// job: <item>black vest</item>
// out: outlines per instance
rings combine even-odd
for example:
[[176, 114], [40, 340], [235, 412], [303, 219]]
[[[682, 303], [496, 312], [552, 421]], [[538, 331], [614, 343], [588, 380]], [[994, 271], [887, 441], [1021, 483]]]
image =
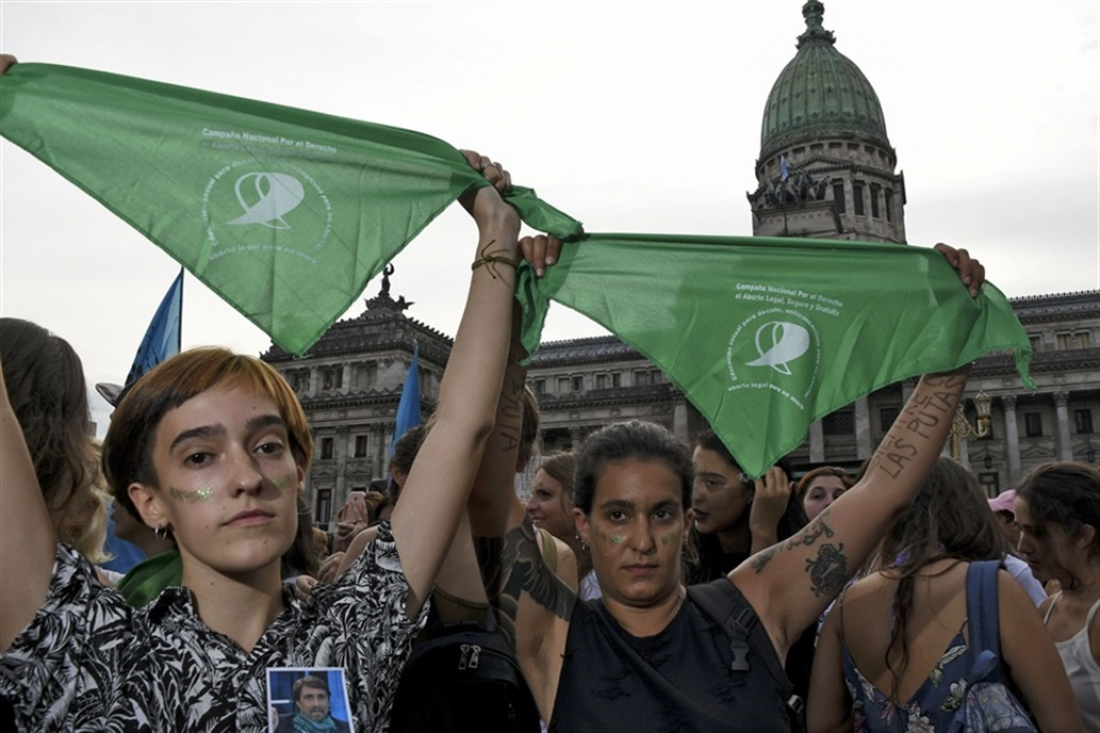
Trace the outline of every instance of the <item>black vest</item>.
[[635, 638], [622, 629], [599, 600], [577, 602], [572, 615], [551, 725], [551, 733], [615, 732], [634, 733], [790, 733], [784, 700], [764, 663], [754, 659], [755, 653], [750, 650], [750, 672], [731, 672], [732, 655], [728, 635], [688, 598], [670, 625], [654, 637]]

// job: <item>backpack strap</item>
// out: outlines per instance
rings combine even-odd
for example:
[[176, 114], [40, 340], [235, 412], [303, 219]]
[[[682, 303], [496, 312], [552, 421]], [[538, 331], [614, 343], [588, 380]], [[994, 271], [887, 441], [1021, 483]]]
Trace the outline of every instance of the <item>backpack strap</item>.
[[552, 573], [557, 573], [557, 548], [554, 536], [547, 530], [539, 527], [538, 531], [542, 539], [542, 543], [541, 547], [544, 563], [549, 568]]
[[707, 616], [720, 625], [730, 640], [730, 649], [733, 655], [730, 671], [750, 671], [748, 653], [751, 648], [764, 663], [786, 703], [792, 724], [799, 730], [804, 710], [804, 701], [793, 692], [793, 687], [775, 651], [774, 645], [750, 603], [746, 600], [740, 590], [726, 576], [704, 584], [689, 586], [687, 592], [691, 599]]
[[1000, 567], [1000, 561], [991, 560], [969, 563], [967, 575], [967, 604], [969, 639], [972, 655], [976, 660], [983, 652], [988, 651], [999, 658], [1000, 654], [998, 595], [998, 575]]

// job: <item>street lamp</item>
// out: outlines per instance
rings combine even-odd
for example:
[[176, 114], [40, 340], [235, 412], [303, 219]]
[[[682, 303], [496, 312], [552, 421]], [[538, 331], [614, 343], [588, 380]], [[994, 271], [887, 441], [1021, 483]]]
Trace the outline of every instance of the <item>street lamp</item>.
[[[977, 414], [977, 424], [973, 425], [967, 420], [962, 403], [958, 407], [951, 428], [952, 457], [957, 461], [959, 458], [960, 440], [971, 436], [980, 439], [988, 438], [991, 433], [992, 420], [990, 414], [992, 399], [982, 389], [973, 399]], [[991, 461], [987, 453], [987, 459]]]

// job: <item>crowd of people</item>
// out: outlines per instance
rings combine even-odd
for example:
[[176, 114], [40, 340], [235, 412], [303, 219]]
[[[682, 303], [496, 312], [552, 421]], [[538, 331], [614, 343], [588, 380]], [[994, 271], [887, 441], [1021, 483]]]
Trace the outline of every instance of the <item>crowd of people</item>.
[[[454, 623], [479, 623], [505, 640], [545, 729], [552, 731], [928, 731], [949, 730], [972, 705], [982, 660], [969, 577], [990, 561], [996, 568], [997, 670], [1021, 723], [1046, 731], [1100, 731], [1100, 469], [1077, 463], [1053, 463], [1031, 472], [1011, 496], [987, 502], [971, 472], [941, 454], [967, 379], [967, 368], [923, 377], [884, 439], [856, 477], [832, 466], [816, 468], [796, 481], [784, 461], [751, 479], [717, 434], [704, 431], [691, 449], [660, 425], [635, 421], [611, 425], [587, 437], [573, 452], [537, 457], [538, 409], [526, 382], [514, 300], [515, 268], [524, 259], [539, 273], [554, 265], [563, 244], [546, 235], [520, 237], [520, 218], [503, 199], [512, 179], [499, 162], [467, 150], [466, 161], [491, 183], [461, 198], [477, 227], [470, 288], [433, 417], [397, 443], [385, 492], [352, 493], [329, 535], [317, 528], [302, 495], [313, 452], [312, 434], [297, 396], [277, 372], [259, 359], [212, 347], [189, 350], [150, 370], [120, 398], [102, 447], [88, 437], [88, 407], [81, 361], [66, 341], [34, 323], [0, 318], [0, 712], [15, 730], [189, 731], [386, 731], [407, 658], [419, 642]], [[108, 509], [113, 499], [118, 530], [145, 547], [149, 557], [120, 577], [101, 571]], [[985, 270], [964, 251], [936, 245], [975, 295]], [[533, 461], [539, 461], [529, 501], [518, 500], [513, 479]], [[455, 722], [455, 730], [489, 730], [472, 720]], [[15, 60], [1, 57], [0, 74]]]

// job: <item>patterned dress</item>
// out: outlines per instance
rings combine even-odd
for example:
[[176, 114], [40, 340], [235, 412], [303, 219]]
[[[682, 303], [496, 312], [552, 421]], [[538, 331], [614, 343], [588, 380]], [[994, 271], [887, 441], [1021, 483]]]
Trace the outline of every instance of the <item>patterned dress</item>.
[[378, 537], [336, 584], [318, 586], [307, 603], [298, 602], [289, 589], [284, 589], [285, 609], [247, 654], [230, 639], [208, 628], [198, 617], [190, 590], [170, 587], [144, 609], [134, 611], [117, 592], [98, 583], [92, 567], [72, 549], [60, 546], [45, 604], [0, 660], [0, 694], [12, 702], [20, 731], [266, 731], [268, 727], [267, 668], [343, 667], [356, 732], [387, 731], [393, 693], [416, 631], [423, 622], [407, 619], [405, 611], [408, 590], [388, 522], [381, 524]]
[[966, 684], [965, 677], [973, 663], [961, 629], [952, 640], [926, 680], [904, 705], [897, 705], [884, 693], [865, 678], [852, 659], [844, 637], [843, 600], [839, 604], [843, 665], [846, 686], [853, 701], [854, 733], [933, 733], [947, 730], [965, 699]]

